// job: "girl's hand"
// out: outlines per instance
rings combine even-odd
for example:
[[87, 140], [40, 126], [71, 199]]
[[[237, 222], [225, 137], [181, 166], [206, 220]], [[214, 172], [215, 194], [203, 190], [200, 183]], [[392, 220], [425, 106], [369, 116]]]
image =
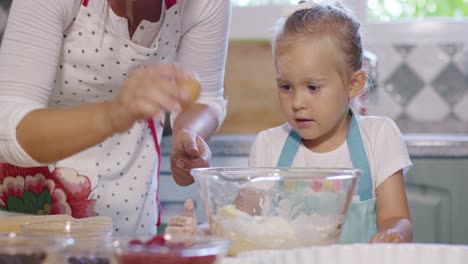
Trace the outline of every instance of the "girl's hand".
[[372, 243], [392, 243], [411, 242], [413, 238], [413, 227], [411, 222], [411, 218], [406, 195], [402, 171], [401, 169], [387, 179], [377, 187], [376, 192], [377, 201], [376, 208], [376, 213], [377, 227], [379, 232], [372, 237], [370, 241]]
[[401, 243], [406, 242], [406, 240], [403, 235], [398, 232], [394, 230], [385, 230], [387, 231], [377, 233], [371, 238], [370, 243]]
[[180, 234], [192, 235], [199, 232], [197, 225], [197, 221], [194, 212], [194, 204], [191, 199], [187, 199], [184, 204], [184, 216], [176, 216], [171, 218], [168, 225], [165, 230], [165, 234], [169, 234], [173, 235]]
[[192, 184], [194, 180], [189, 171], [193, 168], [209, 167], [209, 162], [212, 155], [208, 145], [200, 136], [196, 135], [193, 131], [183, 129], [173, 134], [173, 146], [170, 159], [171, 161], [171, 169], [174, 180], [178, 185], [185, 186]]
[[131, 128], [134, 123], [139, 120], [144, 121], [159, 115], [164, 112], [180, 111], [182, 103], [186, 102], [189, 98], [186, 89], [180, 84], [189, 79], [194, 79], [194, 77], [174, 66], [161, 64], [142, 69], [134, 70], [124, 83], [120, 92], [116, 98], [110, 102], [108, 112], [110, 119], [110, 123], [114, 133], [124, 132]]
[[240, 190], [238, 195], [235, 200], [234, 203], [238, 209], [252, 216], [261, 215], [262, 211], [262, 202], [265, 196], [265, 190], [260, 189], [252, 187], [248, 187]]

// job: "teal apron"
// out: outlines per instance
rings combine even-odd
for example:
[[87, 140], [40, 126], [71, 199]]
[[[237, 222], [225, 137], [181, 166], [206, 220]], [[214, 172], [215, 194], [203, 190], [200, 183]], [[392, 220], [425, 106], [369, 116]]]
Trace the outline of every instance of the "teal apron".
[[[373, 197], [373, 187], [371, 173], [365, 149], [357, 122], [354, 114], [351, 112], [351, 122], [347, 136], [347, 142], [348, 148], [352, 162], [354, 168], [358, 168], [362, 170], [362, 174], [359, 179], [358, 184], [358, 191], [360, 202], [353, 201], [348, 211], [340, 239], [341, 243], [367, 243], [373, 235], [377, 232], [376, 223], [376, 198]], [[300, 135], [293, 129], [289, 134], [287, 139], [284, 145], [277, 164], [278, 167], [291, 167], [296, 154], [302, 141]]]

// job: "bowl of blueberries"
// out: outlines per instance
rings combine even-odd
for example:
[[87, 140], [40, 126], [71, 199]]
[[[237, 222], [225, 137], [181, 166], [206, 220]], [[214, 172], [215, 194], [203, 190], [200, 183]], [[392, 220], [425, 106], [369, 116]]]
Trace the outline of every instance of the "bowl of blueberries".
[[65, 263], [65, 252], [73, 243], [73, 239], [68, 238], [44, 237], [14, 233], [5, 233], [0, 235], [0, 264], [46, 264]]
[[65, 253], [65, 260], [60, 263], [73, 264], [108, 264], [112, 263], [111, 256], [112, 258], [112, 223], [95, 221], [90, 221], [79, 219], [73, 220], [64, 220], [27, 223], [22, 225], [22, 230], [24, 234], [32, 235], [42, 237], [67, 238], [73, 239], [73, 243]]

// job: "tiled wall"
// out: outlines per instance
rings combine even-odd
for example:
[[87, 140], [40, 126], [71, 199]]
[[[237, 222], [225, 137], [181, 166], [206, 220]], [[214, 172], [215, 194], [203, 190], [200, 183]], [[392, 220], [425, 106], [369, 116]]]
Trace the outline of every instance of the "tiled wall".
[[[393, 119], [404, 133], [468, 133], [468, 44], [457, 42], [425, 42], [418, 43], [375, 44], [367, 48], [377, 56], [377, 85], [374, 93], [368, 97], [368, 114], [387, 116]], [[284, 122], [278, 112], [275, 94], [274, 71], [272, 67], [271, 49], [268, 43], [258, 42], [234, 42], [230, 42], [226, 71], [225, 94], [229, 99], [227, 119], [219, 132], [223, 134], [257, 133], [265, 128], [274, 126]], [[252, 118], [259, 115], [263, 118]]]
[[378, 86], [375, 94], [370, 100], [369, 113], [388, 116], [395, 120], [403, 132], [426, 133], [468, 133], [468, 43], [458, 42], [441, 42], [407, 43], [402, 42], [398, 43], [383, 44], [370, 48], [378, 56]]

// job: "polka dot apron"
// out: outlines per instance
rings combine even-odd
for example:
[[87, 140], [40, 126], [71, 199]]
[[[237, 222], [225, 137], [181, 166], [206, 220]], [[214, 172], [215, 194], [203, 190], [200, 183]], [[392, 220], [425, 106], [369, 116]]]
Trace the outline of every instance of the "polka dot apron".
[[[41, 189], [49, 192], [50, 202], [41, 202], [38, 210], [44, 214], [70, 214], [76, 217], [83, 217], [95, 215], [110, 216], [113, 220], [115, 234], [155, 234], [160, 220], [160, 209], [158, 197], [160, 157], [159, 144], [162, 134], [162, 117], [146, 122], [138, 122], [127, 132], [112, 136], [100, 144], [50, 166], [49, 170], [32, 171], [16, 172], [0, 173], [1, 184], [8, 183], [6, 179], [18, 182], [27, 182], [29, 177], [42, 175], [31, 182], [43, 182], [38, 188], [27, 190], [28, 184], [24, 183], [23, 193], [30, 192], [37, 197], [41, 198]], [[158, 63], [169, 63], [174, 61], [180, 37], [180, 5], [174, 0], [165, 0], [160, 21], [160, 29], [149, 47], [142, 46], [116, 33], [109, 24], [102, 22], [112, 18], [97, 14], [85, 0], [71, 25], [64, 31], [62, 53], [60, 57], [49, 106], [54, 107], [71, 106], [112, 99], [117, 95], [122, 84], [132, 70], [141, 67]], [[0, 210], [8, 207], [5, 198], [3, 204], [0, 196]], [[142, 30], [146, 21], [142, 21], [137, 30]], [[109, 7], [109, 16], [116, 16]]]

